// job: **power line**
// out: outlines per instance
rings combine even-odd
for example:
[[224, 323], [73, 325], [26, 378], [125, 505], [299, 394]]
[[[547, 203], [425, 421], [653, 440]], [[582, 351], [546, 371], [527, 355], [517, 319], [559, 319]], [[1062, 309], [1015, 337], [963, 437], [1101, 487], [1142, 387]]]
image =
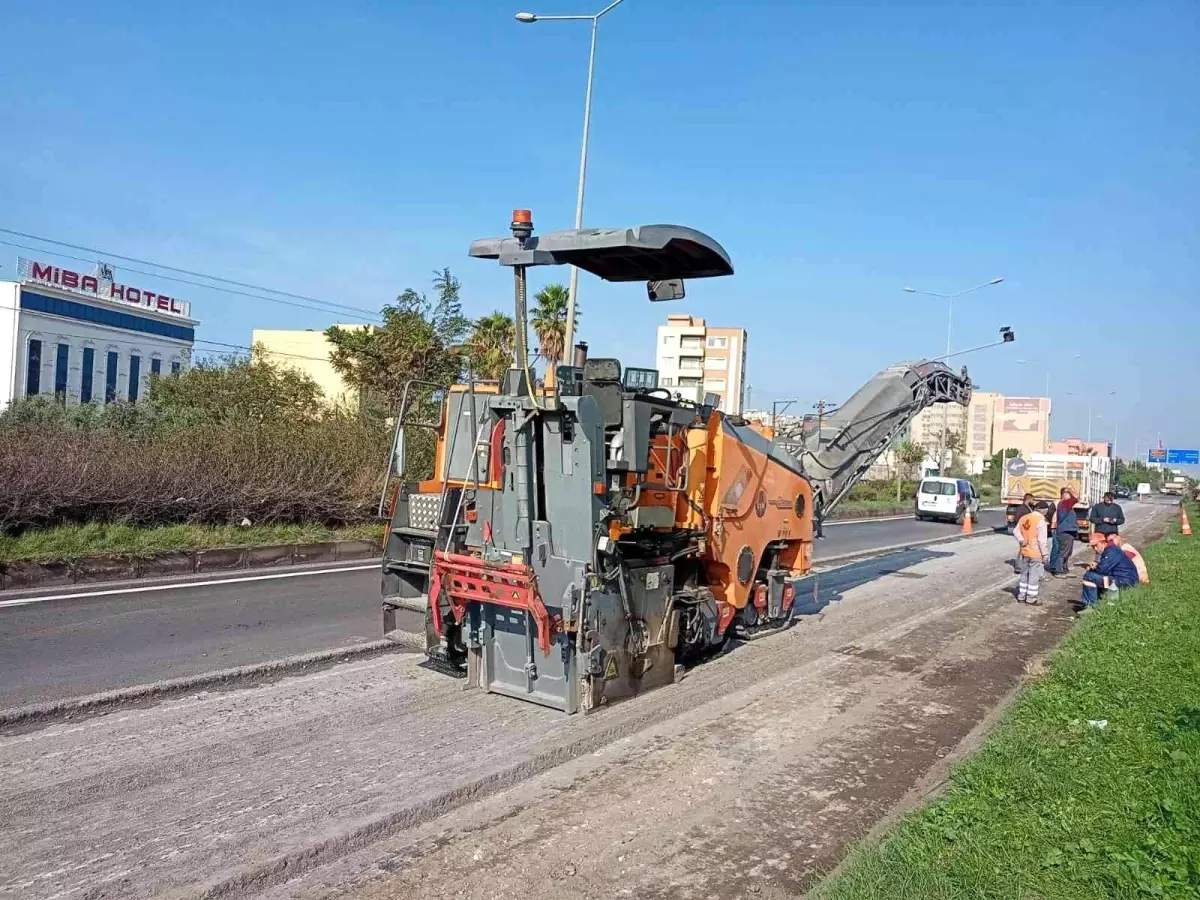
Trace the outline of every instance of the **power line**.
[[[327, 314], [335, 312], [346, 317], [363, 319], [373, 323], [379, 321], [379, 317], [367, 317], [294, 302], [274, 297], [258, 295], [210, 284], [206, 284], [159, 273], [145, 271], [129, 267], [122, 267], [127, 271], [156, 278], [264, 301], [282, 304], [288, 306], [322, 312]], [[89, 264], [96, 261], [67, 254], [54, 250], [46, 250], [10, 241], [0, 240], [0, 244], [37, 253], [45, 252], [53, 256]]]
[[197, 339], [194, 343], [244, 351], [250, 353], [261, 352], [271, 355], [328, 363], [330, 361], [328, 357], [315, 357], [299, 354], [271, 350], [264, 347], [255, 347], [215, 341]]
[[[180, 346], [175, 349], [182, 351], [190, 350], [195, 352], [208, 353], [215, 353], [219, 351], [202, 347], [196, 348], [194, 344], [208, 344], [217, 347], [239, 350], [248, 353], [260, 352], [268, 355], [328, 363], [329, 357], [315, 357], [283, 351], [272, 350], [265, 347], [253, 347], [203, 339], [194, 339], [191, 346]], [[106, 344], [116, 344], [139, 348], [147, 346], [146, 341], [131, 340], [127, 338], [121, 338], [106, 335], [93, 339], [97, 345]], [[21, 307], [16, 307], [5, 304], [0, 304], [0, 309], [9, 310], [21, 310]], [[148, 339], [162, 339], [159, 335], [147, 335]]]
[[[98, 255], [99, 257], [110, 258], [152, 267], [234, 286], [323, 305], [332, 308], [377, 317], [368, 309], [322, 300], [322, 299], [243, 282], [123, 255], [0, 227], [0, 233]], [[219, 289], [212, 285], [200, 284], [174, 279], [169, 279], [201, 287], [209, 287]], [[137, 272], [154, 277], [170, 278], [158, 273]], [[63, 254], [59, 254], [65, 258], [80, 259]], [[35, 248], [23, 247], [35, 252]], [[84, 258], [85, 262], [93, 262]]]

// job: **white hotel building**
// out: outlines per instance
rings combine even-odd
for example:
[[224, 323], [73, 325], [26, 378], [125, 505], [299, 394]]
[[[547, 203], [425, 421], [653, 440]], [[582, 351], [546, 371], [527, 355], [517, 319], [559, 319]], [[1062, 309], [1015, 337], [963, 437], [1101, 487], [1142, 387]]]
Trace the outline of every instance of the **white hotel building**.
[[190, 317], [190, 304], [177, 298], [114, 282], [112, 270], [104, 265], [91, 275], [21, 258], [18, 265], [19, 281], [0, 282], [0, 410], [18, 398], [35, 395], [53, 396], [66, 403], [136, 401], [145, 396], [149, 377], [181, 371], [191, 363], [196, 321]]

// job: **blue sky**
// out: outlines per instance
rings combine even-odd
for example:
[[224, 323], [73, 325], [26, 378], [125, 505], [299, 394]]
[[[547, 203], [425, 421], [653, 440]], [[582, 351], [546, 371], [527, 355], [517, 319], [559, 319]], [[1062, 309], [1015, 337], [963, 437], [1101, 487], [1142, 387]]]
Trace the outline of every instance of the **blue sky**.
[[[1200, 7], [1195, 3], [735, 3], [628, 0], [601, 23], [585, 225], [679, 222], [708, 231], [729, 249], [737, 275], [689, 285], [689, 298], [671, 308], [750, 330], [749, 372], [755, 406], [777, 397], [842, 399], [886, 363], [944, 352], [946, 304], [901, 292], [904, 285], [948, 293], [1001, 275], [1006, 279], [955, 304], [955, 346], [980, 344], [1011, 324], [1019, 343], [965, 359], [980, 389], [1039, 395], [1050, 375], [1054, 437], [1086, 432], [1088, 395], [1096, 397], [1095, 438], [1109, 437], [1119, 421], [1121, 453], [1161, 433], [1170, 446], [1199, 446], [1200, 287]], [[50, 2], [7, 5], [0, 69], [0, 226], [374, 309], [410, 285], [426, 289], [433, 270], [448, 266], [462, 279], [468, 314], [511, 308], [510, 281], [500, 268], [465, 256], [470, 239], [503, 232], [513, 206], [532, 207], [539, 230], [569, 227], [573, 216], [588, 35], [584, 23], [517, 24], [512, 17], [523, 5], [543, 14], [594, 11], [566, 0], [465, 0], [456, 4], [214, 2], [200, 4]], [[665, 305], [649, 305], [639, 287], [605, 285], [585, 274], [581, 283], [582, 335], [597, 353], [647, 365]], [[245, 344], [253, 327], [324, 327], [339, 317], [179, 286], [209, 339]], [[0, 278], [9, 273], [18, 250], [0, 245]]]

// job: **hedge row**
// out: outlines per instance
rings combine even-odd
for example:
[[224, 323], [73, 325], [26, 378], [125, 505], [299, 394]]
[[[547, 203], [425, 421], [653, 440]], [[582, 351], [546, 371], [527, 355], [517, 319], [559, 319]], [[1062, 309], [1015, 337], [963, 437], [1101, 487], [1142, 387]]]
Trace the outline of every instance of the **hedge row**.
[[47, 422], [0, 429], [0, 528], [10, 531], [72, 523], [91, 522], [230, 524], [249, 519], [253, 524], [318, 523], [334, 526], [366, 521], [375, 514], [389, 445], [387, 431], [375, 423], [346, 416], [301, 423], [212, 423], [134, 432], [112, 428], [85, 430]]

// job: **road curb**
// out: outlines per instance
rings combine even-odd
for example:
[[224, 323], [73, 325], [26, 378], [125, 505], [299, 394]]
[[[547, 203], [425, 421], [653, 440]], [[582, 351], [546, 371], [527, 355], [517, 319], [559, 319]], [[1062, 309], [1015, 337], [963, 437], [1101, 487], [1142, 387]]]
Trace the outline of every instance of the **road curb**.
[[[868, 515], [857, 518], [840, 518], [836, 516], [828, 518], [824, 521], [825, 526], [867, 524], [895, 521], [911, 520], [915, 517], [911, 507], [896, 508], [903, 509], [903, 512], [889, 512], [885, 515], [872, 516]], [[985, 512], [1001, 510], [1004, 506], [994, 505], [980, 506], [979, 512]]]
[[140, 701], [155, 701], [205, 688], [225, 687], [249, 680], [292, 675], [310, 668], [393, 652], [414, 652], [425, 648], [403, 644], [390, 640], [378, 640], [367, 643], [352, 645], [259, 663], [76, 697], [0, 710], [0, 728], [21, 725], [39, 724], [80, 714], [90, 714]]

